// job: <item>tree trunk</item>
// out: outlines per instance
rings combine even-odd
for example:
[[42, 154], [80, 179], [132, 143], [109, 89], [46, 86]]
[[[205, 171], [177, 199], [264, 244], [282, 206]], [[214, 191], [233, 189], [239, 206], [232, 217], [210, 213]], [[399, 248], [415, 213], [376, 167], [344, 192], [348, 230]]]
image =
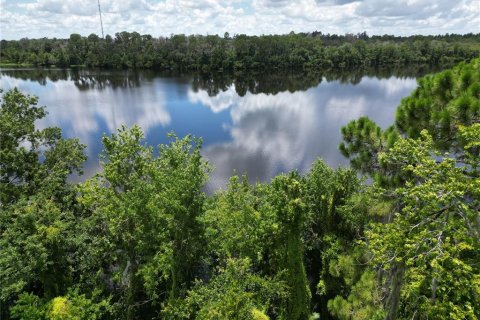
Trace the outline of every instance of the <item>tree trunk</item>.
[[391, 274], [391, 286], [390, 293], [388, 297], [386, 305], [387, 313], [385, 320], [395, 320], [397, 316], [398, 306], [399, 306], [401, 290], [403, 283], [403, 279], [405, 271], [405, 266], [403, 262], [400, 262], [392, 269]]

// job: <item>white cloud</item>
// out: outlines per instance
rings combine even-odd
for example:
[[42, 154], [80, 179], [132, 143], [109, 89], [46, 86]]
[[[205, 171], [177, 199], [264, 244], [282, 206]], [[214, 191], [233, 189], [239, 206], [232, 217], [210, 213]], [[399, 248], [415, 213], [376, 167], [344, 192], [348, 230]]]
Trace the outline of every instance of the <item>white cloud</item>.
[[[227, 31], [231, 34], [263, 34], [297, 32], [318, 30], [327, 33], [367, 32], [371, 34], [395, 34], [399, 35], [480, 32], [480, 0], [462, 0], [458, 1], [444, 0], [437, 1], [421, 0], [300, 0], [296, 1], [276, 0], [237, 0], [231, 1], [209, 0], [101, 0], [105, 31], [110, 34], [125, 30], [151, 34], [155, 36], [183, 33], [188, 34], [222, 34]], [[86, 35], [100, 32], [97, 1], [59, 0], [27, 0], [19, 2], [11, 0], [1, 0], [0, 21], [1, 38], [10, 39], [44, 37], [67, 37], [72, 33], [80, 33]]]
[[443, 12], [447, 12], [458, 5], [458, 2], [449, 0], [432, 1], [428, 0], [369, 0], [361, 3], [358, 8], [357, 13], [366, 16], [379, 16], [402, 17], [428, 18], [429, 17]]
[[56, 15], [57, 14], [65, 15], [84, 16], [93, 16], [98, 12], [96, 8], [89, 3], [85, 1], [76, 2], [60, 0], [43, 0], [45, 1], [23, 4], [19, 4], [19, 7], [24, 8], [29, 12], [35, 11], [40, 13], [44, 12]]

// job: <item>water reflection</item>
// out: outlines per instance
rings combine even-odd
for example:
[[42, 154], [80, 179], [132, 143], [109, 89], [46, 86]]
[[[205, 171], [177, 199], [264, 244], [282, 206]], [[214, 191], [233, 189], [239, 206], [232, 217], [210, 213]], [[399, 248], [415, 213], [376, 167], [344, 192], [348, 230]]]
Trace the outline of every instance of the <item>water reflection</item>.
[[331, 166], [347, 165], [347, 161], [342, 157], [337, 148], [341, 138], [340, 127], [362, 115], [367, 115], [385, 128], [393, 122], [395, 109], [399, 101], [416, 87], [416, 79], [405, 79], [393, 78], [386, 80], [364, 77], [357, 85], [334, 82], [325, 82], [304, 92], [283, 92], [273, 95], [248, 93], [243, 97], [239, 97], [232, 87], [214, 97], [210, 97], [206, 91], [190, 92], [189, 97], [193, 103], [199, 102], [216, 113], [229, 110], [232, 125], [225, 127], [232, 139], [226, 143], [210, 145], [204, 149], [205, 156], [210, 159], [214, 159], [214, 163], [219, 164], [211, 176], [211, 184], [214, 188], [222, 185], [234, 169], [239, 173], [248, 172], [250, 181], [258, 180], [263, 181], [267, 180], [278, 172], [293, 168], [306, 172], [313, 161], [320, 156]]
[[274, 94], [285, 91], [294, 92], [300, 90], [304, 91], [312, 87], [318, 86], [322, 80], [329, 82], [338, 81], [343, 84], [358, 84], [365, 77], [373, 77], [378, 79], [401, 78], [413, 78], [437, 71], [426, 65], [412, 65], [405, 67], [394, 67], [383, 69], [360, 69], [350, 70], [342, 69], [287, 72], [283, 71], [272, 73], [259, 72], [241, 73], [189, 74], [183, 74], [176, 72], [158, 72], [151, 70], [104, 70], [86, 69], [24, 68], [0, 68], [0, 77], [11, 77], [27, 81], [36, 82], [40, 85], [45, 86], [50, 82], [67, 81], [72, 81], [79, 90], [102, 90], [106, 88], [118, 89], [138, 87], [144, 82], [150, 82], [159, 77], [167, 79], [171, 79], [180, 84], [189, 84], [194, 91], [205, 90], [209, 96], [214, 96], [229, 89], [233, 84], [237, 94], [242, 97], [248, 92], [255, 94], [261, 93]]
[[0, 85], [4, 90], [16, 87], [28, 93], [38, 95], [40, 104], [48, 106], [49, 115], [38, 124], [42, 127], [55, 125], [62, 128], [66, 137], [79, 137], [87, 146], [88, 161], [86, 165], [86, 175], [91, 175], [98, 170], [98, 155], [101, 151], [101, 135], [114, 132], [122, 123], [128, 125], [139, 124], [145, 131], [148, 142], [153, 145], [166, 142], [166, 133], [173, 130], [180, 136], [190, 133], [203, 137], [205, 142], [203, 153], [215, 167], [208, 189], [212, 191], [223, 186], [234, 170], [239, 173], [247, 172], [251, 181], [266, 181], [279, 172], [295, 169], [305, 172], [317, 157], [322, 157], [329, 165], [336, 166], [347, 164], [336, 148], [340, 140], [340, 127], [349, 121], [363, 115], [367, 115], [383, 126], [391, 125], [397, 104], [416, 87], [415, 77], [388, 76], [380, 74], [376, 77], [359, 74], [341, 75], [323, 75], [319, 73], [306, 73], [265, 75], [192, 75], [158, 74], [154, 72], [126, 71], [117, 72], [80, 70], [0, 70]]
[[229, 90], [233, 84], [237, 94], [242, 97], [249, 92], [255, 94], [263, 93], [270, 94], [275, 94], [286, 91], [292, 92], [309, 90], [307, 89], [318, 86], [323, 81], [331, 82], [336, 81], [342, 84], [359, 84], [364, 77], [370, 77], [378, 79], [403, 78], [415, 78], [436, 71], [430, 67], [422, 65], [411, 65], [410, 67], [381, 69], [367, 69], [347, 70], [343, 69], [327, 70], [319, 70], [299, 72], [289, 72], [263, 73], [212, 74], [194, 75], [192, 85], [194, 91], [205, 90], [209, 96], [215, 96], [220, 93]]

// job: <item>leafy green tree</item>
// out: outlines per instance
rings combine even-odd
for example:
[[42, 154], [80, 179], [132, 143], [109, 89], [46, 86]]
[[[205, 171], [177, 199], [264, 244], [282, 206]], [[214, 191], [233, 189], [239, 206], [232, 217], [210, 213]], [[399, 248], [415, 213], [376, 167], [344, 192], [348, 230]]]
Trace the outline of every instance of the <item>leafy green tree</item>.
[[85, 38], [84, 38], [79, 34], [71, 34], [69, 39], [68, 41], [67, 50], [69, 58], [69, 64], [72, 65], [80, 65], [85, 63], [84, 59], [86, 51], [85, 42]]
[[292, 320], [301, 319], [307, 319], [310, 315], [310, 303], [311, 295], [303, 261], [303, 256], [304, 250], [302, 240], [302, 234], [306, 217], [305, 205], [302, 199], [302, 182], [300, 177], [293, 172], [288, 175], [279, 175], [272, 180], [267, 197], [267, 202], [271, 209], [275, 214], [278, 227], [275, 237], [275, 249], [273, 261], [272, 261], [278, 272], [284, 272], [284, 280], [288, 288], [288, 297], [286, 308], [285, 317]]
[[328, 308], [333, 316], [341, 320], [351, 320], [355, 319], [362, 320], [376, 320], [384, 319], [385, 313], [382, 307], [382, 298], [380, 289], [376, 280], [377, 276], [375, 272], [370, 270], [367, 270], [362, 274], [360, 279], [352, 287], [351, 291], [346, 299], [339, 295], [333, 299], [328, 301]]
[[[271, 240], [276, 225], [273, 213], [263, 205], [265, 190], [265, 185], [250, 186], [246, 177], [232, 176], [230, 180], [226, 191], [216, 194], [209, 202], [202, 220], [204, 224], [209, 253], [216, 259], [224, 261], [229, 258], [249, 258], [253, 265], [259, 268], [265, 263], [273, 244]], [[267, 272], [266, 265], [263, 270]]]
[[410, 96], [404, 99], [397, 110], [396, 121], [396, 126], [400, 132], [412, 138], [418, 138], [422, 129], [427, 129], [434, 139], [436, 148], [444, 150], [455, 150], [457, 146], [455, 138], [459, 125], [468, 126], [480, 120], [480, 59], [476, 59], [467, 64], [463, 63], [452, 69], [419, 79], [419, 86]]
[[346, 210], [342, 210], [350, 197], [360, 191], [360, 181], [354, 171], [349, 169], [341, 169], [335, 170], [329, 167], [322, 160], [318, 160], [312, 164], [310, 172], [306, 175], [304, 196], [307, 209], [306, 227], [303, 233], [306, 249], [305, 255], [308, 274], [312, 285], [310, 289], [317, 294], [313, 296], [313, 302], [318, 304], [321, 317], [328, 317], [327, 301], [343, 291], [348, 287], [341, 278], [339, 274], [333, 274], [329, 271], [336, 258], [350, 247], [355, 238], [362, 234], [363, 225], [367, 222], [362, 220], [362, 212], [356, 210], [354, 214], [346, 214]]
[[[477, 59], [468, 64], [461, 64], [453, 69], [420, 79], [418, 88], [407, 98], [403, 100], [397, 112], [395, 127], [383, 131], [369, 119], [363, 117], [343, 128], [344, 142], [340, 147], [356, 169], [373, 177], [376, 185], [387, 189], [372, 189], [377, 194], [370, 198], [382, 219], [376, 218], [366, 235], [367, 253], [372, 255], [373, 267], [379, 271], [381, 289], [388, 293], [382, 301], [388, 319], [417, 317], [422, 318], [477, 318], [478, 293], [469, 289], [476, 286], [478, 271], [473, 261], [478, 258], [478, 227], [474, 224], [478, 219], [478, 197], [476, 184], [478, 179], [479, 135], [477, 122], [478, 114], [477, 88], [479, 81], [479, 63]], [[354, 291], [353, 287], [349, 297], [338, 297], [330, 303], [330, 310], [340, 316], [342, 310], [349, 310], [355, 304], [347, 303]], [[442, 154], [437, 151], [453, 151], [453, 154]], [[402, 136], [418, 139], [403, 139]]]
[[71, 212], [62, 211], [60, 207], [51, 200], [42, 196], [37, 196], [21, 201], [11, 209], [2, 212], [2, 235], [0, 242], [2, 249], [2, 256], [0, 260], [1, 272], [0, 270], [2, 288], [1, 293], [2, 301], [8, 301], [14, 298], [23, 291], [30, 290], [47, 298], [63, 293], [71, 283], [72, 277], [70, 267], [72, 263], [69, 256], [74, 247], [69, 238], [74, 220]]
[[70, 290], [66, 296], [59, 296], [47, 301], [32, 294], [25, 293], [21, 294], [14, 307], [11, 308], [11, 315], [13, 319], [32, 320], [90, 320], [103, 319], [110, 311], [110, 306], [108, 300], [103, 300], [99, 302], [95, 302], [84, 295], [79, 294], [77, 290]]
[[[81, 202], [92, 211], [84, 223], [85, 237], [84, 241], [85, 249], [84, 266], [85, 277], [97, 277], [93, 286], [100, 285], [104, 288], [113, 286], [120, 312], [126, 311], [126, 318], [131, 319], [135, 314], [152, 312], [167, 298], [166, 291], [171, 300], [177, 298], [188, 289], [198, 269], [201, 253], [203, 232], [197, 218], [202, 212], [204, 197], [202, 187], [207, 177], [208, 167], [201, 158], [199, 140], [192, 145], [192, 139], [188, 137], [181, 139], [176, 138], [169, 146], [160, 146], [159, 156], [154, 158], [152, 148], [142, 145], [143, 133], [137, 126], [129, 130], [121, 128], [116, 135], [104, 138], [105, 158], [102, 172], [81, 186]], [[93, 252], [87, 248], [96, 248]]]
[[81, 173], [82, 165], [86, 158], [83, 154], [83, 146], [75, 139], [62, 139], [60, 128], [48, 128], [41, 130], [35, 129], [35, 121], [44, 117], [46, 113], [44, 107], [36, 107], [38, 99], [32, 96], [25, 95], [16, 88], [7, 92], [2, 96], [0, 114], [0, 206], [3, 208], [14, 203], [22, 196], [34, 195], [38, 190], [49, 189], [58, 198], [64, 196], [67, 176], [75, 172]]
[[445, 319], [476, 319], [480, 314], [478, 288], [480, 273], [478, 264], [480, 248], [480, 236], [478, 225], [480, 206], [480, 182], [476, 168], [479, 158], [469, 151], [477, 147], [480, 140], [480, 127], [477, 123], [474, 127], [460, 129], [459, 135], [470, 142], [463, 149], [469, 160], [458, 162], [448, 154], [432, 156], [434, 149], [434, 141], [425, 129], [418, 140], [408, 139], [399, 140], [389, 152], [380, 154], [380, 161], [399, 165], [413, 177], [406, 184], [393, 190], [394, 197], [399, 203], [392, 222], [385, 224], [374, 224], [367, 233], [368, 245], [372, 253], [374, 265], [387, 271], [399, 269], [397, 283], [391, 283], [393, 293], [397, 292], [396, 296], [391, 294], [388, 303], [389, 319], [398, 318], [411, 318], [414, 314], [420, 318]]
[[163, 312], [164, 317], [170, 319], [192, 319], [219, 320], [223, 319], [254, 320], [262, 320], [271, 319], [265, 314], [278, 312], [277, 305], [287, 298], [285, 284], [277, 278], [264, 278], [252, 272], [250, 259], [227, 259], [225, 267], [219, 267], [208, 283], [198, 281], [188, 293], [185, 299], [170, 304]]
[[378, 153], [389, 150], [401, 136], [413, 138], [418, 138], [421, 130], [426, 129], [433, 137], [436, 149], [455, 152], [462, 152], [462, 146], [456, 135], [460, 126], [468, 126], [480, 120], [480, 60], [476, 59], [467, 64], [463, 63], [453, 69], [421, 78], [417, 89], [408, 97], [402, 100], [401, 104], [397, 110], [395, 125], [383, 130], [371, 120], [365, 117], [352, 121], [342, 129], [343, 141], [339, 147], [342, 153], [350, 159], [352, 167], [361, 172], [369, 175], [384, 185], [398, 185], [410, 178], [402, 175], [408, 174], [386, 163], [379, 164]]
[[0, 247], [2, 251], [0, 258], [0, 299], [4, 312], [23, 291], [35, 293], [42, 298], [50, 298], [64, 293], [73, 280], [72, 255], [76, 248], [71, 237], [76, 218], [77, 204], [73, 187], [66, 181], [69, 175], [80, 171], [84, 160], [83, 147], [78, 141], [73, 139], [68, 140], [62, 139], [59, 128], [48, 128], [41, 130], [35, 129], [35, 121], [45, 116], [45, 110], [36, 106], [37, 98], [22, 94], [17, 88], [3, 94], [0, 112], [0, 198]]

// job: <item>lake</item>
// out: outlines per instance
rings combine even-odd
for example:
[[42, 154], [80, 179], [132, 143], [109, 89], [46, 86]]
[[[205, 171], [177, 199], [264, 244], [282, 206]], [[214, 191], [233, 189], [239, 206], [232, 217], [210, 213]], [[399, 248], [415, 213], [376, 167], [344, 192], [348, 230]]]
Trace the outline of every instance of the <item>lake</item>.
[[403, 97], [409, 95], [416, 86], [416, 75], [374, 74], [344, 74], [296, 73], [260, 74], [245, 76], [222, 75], [210, 76], [191, 74], [160, 73], [151, 71], [115, 71], [36, 69], [0, 69], [0, 86], [4, 91], [16, 87], [22, 91], [39, 97], [39, 105], [47, 106], [48, 115], [38, 123], [38, 127], [59, 126], [66, 138], [76, 137], [87, 146], [85, 151], [88, 157], [84, 176], [89, 177], [100, 169], [99, 156], [102, 151], [101, 136], [113, 133], [123, 124], [130, 126], [137, 123], [143, 128], [148, 144], [155, 145], [168, 142], [167, 133], [174, 131], [180, 138], [189, 133], [204, 139], [202, 155], [214, 166], [206, 191], [211, 192], [224, 186], [233, 172], [248, 173], [250, 182], [267, 181], [277, 174], [295, 169], [305, 173], [318, 156], [334, 167], [345, 166], [349, 163], [338, 151], [338, 145], [341, 141], [340, 128], [352, 120], [364, 115], [368, 116], [381, 126], [386, 127], [393, 123], [396, 108]]

